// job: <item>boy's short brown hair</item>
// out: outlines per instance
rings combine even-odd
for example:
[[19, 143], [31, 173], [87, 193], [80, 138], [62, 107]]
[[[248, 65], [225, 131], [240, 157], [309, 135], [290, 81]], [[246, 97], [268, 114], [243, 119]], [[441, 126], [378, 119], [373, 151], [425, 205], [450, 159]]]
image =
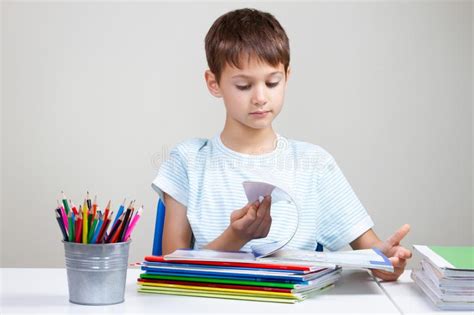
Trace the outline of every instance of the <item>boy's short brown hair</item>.
[[241, 69], [241, 58], [246, 57], [250, 58], [254, 57], [275, 67], [283, 63], [286, 75], [290, 60], [290, 55], [289, 40], [283, 28], [278, 21], [272, 14], [252, 9], [245, 8], [228, 12], [217, 19], [210, 28], [205, 38], [205, 48], [208, 65], [211, 71], [215, 76], [218, 83], [226, 63]]

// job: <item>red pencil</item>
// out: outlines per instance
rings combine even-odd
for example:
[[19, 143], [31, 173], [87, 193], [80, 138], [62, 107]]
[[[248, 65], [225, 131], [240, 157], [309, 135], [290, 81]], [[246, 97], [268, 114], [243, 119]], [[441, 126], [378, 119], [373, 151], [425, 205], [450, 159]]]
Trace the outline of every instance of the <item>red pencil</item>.
[[78, 214], [78, 211], [76, 206], [73, 204], [71, 200], [69, 200], [70, 205], [71, 203], [72, 209], [72, 210], [75, 216], [79, 215]]
[[92, 213], [92, 217], [95, 218], [97, 209], [97, 195], [95, 195], [94, 200], [92, 207], [93, 212]]
[[76, 218], [76, 229], [75, 242], [77, 243], [81, 243], [82, 241], [82, 224], [83, 220], [82, 219], [82, 215], [81, 206], [79, 206], [79, 210], [78, 215]]
[[122, 214], [117, 213], [115, 218], [113, 222], [110, 230], [106, 239], [106, 242], [109, 243], [112, 237], [115, 233], [122, 221], [125, 214], [123, 211]]
[[104, 239], [104, 235], [111, 221], [109, 217], [106, 222], [105, 220], [100, 231], [97, 239], [97, 243], [103, 243]]
[[108, 203], [107, 203], [104, 215], [104, 221], [105, 223], [108, 218], [109, 216], [110, 207], [111, 203], [110, 199]]
[[122, 226], [124, 226], [123, 222], [121, 222], [119, 227], [112, 237], [110, 243], [115, 243], [117, 242], [119, 238], [121, 233], [120, 233]]
[[119, 218], [115, 224], [115, 225], [109, 235], [109, 237], [107, 241], [107, 243], [115, 243], [118, 238], [120, 234], [121, 228], [122, 226], [125, 213], [123, 213]]
[[[107, 229], [110, 222], [109, 215], [109, 208], [106, 208], [105, 213], [104, 219], [98, 236], [97, 243], [101, 243], [104, 233]], [[111, 218], [113, 214], [113, 210], [110, 214], [110, 216]], [[110, 200], [109, 202], [108, 207], [110, 206]]]

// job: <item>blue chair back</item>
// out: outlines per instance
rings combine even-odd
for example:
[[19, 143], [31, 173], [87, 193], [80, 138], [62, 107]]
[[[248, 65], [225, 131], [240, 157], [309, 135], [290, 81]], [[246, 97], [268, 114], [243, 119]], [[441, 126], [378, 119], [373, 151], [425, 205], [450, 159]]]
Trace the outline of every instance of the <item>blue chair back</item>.
[[[156, 219], [155, 224], [154, 239], [153, 244], [152, 255], [157, 256], [161, 256], [162, 254], [162, 242], [163, 232], [165, 213], [165, 206], [163, 202], [162, 202], [160, 198], [158, 201]], [[318, 251], [322, 252], [323, 250], [323, 246], [319, 243], [317, 243], [317, 246], [315, 250]], [[194, 241], [194, 236], [193, 239]]]
[[157, 256], [161, 256], [162, 254], [162, 240], [164, 223], [165, 213], [165, 206], [163, 202], [162, 202], [160, 198], [158, 201], [156, 219], [155, 224], [154, 239], [153, 244], [152, 255]]

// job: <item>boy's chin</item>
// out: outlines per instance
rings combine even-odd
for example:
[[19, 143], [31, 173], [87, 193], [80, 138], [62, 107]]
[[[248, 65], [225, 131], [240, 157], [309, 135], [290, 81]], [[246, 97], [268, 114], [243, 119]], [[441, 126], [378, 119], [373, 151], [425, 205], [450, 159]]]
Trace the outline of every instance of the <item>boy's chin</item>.
[[262, 122], [254, 123], [256, 122], [253, 122], [246, 124], [248, 127], [253, 129], [260, 130], [266, 129], [271, 127], [272, 126], [271, 122]]

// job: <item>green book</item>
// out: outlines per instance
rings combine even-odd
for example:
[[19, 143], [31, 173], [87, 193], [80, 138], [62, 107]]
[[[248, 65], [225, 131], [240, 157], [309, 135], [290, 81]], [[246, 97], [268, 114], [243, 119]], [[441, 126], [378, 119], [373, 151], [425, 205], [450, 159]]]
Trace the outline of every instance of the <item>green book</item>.
[[142, 273], [139, 278], [147, 279], [151, 279], [174, 280], [183, 281], [206, 282], [213, 283], [234, 284], [243, 285], [264, 286], [271, 287], [288, 288], [293, 289], [298, 287], [298, 284], [284, 283], [267, 282], [261, 281], [257, 281], [230, 279], [199, 277], [177, 276], [160, 275], [153, 274]]
[[441, 270], [460, 271], [467, 271], [474, 272], [474, 246], [434, 246], [414, 245], [414, 249], [421, 254], [424, 258], [429, 260], [435, 267]]

